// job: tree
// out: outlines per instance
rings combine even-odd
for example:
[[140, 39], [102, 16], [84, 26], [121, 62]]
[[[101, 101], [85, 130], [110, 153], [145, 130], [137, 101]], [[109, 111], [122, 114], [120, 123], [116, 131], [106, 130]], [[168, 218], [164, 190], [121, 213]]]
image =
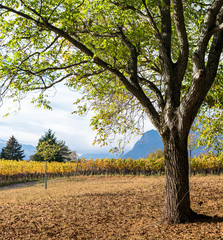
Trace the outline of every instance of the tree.
[[154, 151], [149, 153], [146, 158], [157, 160], [158, 159], [164, 157], [164, 153], [162, 149], [157, 149]]
[[[49, 129], [39, 140], [37, 147], [36, 146], [37, 150], [33, 157], [33, 161], [44, 161], [44, 158], [41, 152], [42, 152], [42, 147], [43, 143], [47, 143], [47, 147], [49, 145], [56, 146], [58, 151], [54, 151], [54, 152], [53, 156], [50, 151], [49, 154], [51, 155], [47, 156], [47, 161], [52, 162], [50, 161], [64, 162], [68, 160], [70, 160], [69, 156], [71, 152], [70, 151], [68, 147], [66, 146], [64, 141], [58, 141], [51, 129]], [[54, 146], [53, 150], [55, 148]], [[44, 154], [46, 155], [45, 152]]]
[[70, 161], [74, 161], [78, 160], [78, 155], [76, 151], [72, 151], [69, 156], [70, 160]]
[[6, 152], [4, 146], [1, 151], [0, 158], [2, 159], [6, 159], [7, 157], [6, 156]]
[[139, 130], [145, 115], [149, 118], [161, 135], [164, 145], [166, 182], [165, 191], [165, 204], [164, 219], [169, 223], [178, 223], [192, 220], [198, 216], [190, 207], [187, 142], [190, 128], [212, 85], [218, 79], [222, 85], [222, 77], [215, 77], [222, 68], [223, 28], [223, 0], [202, 1], [198, 0], [143, 0], [139, 1], [127, 0], [83, 0], [66, 0], [62, 1], [56, 0], [45, 1], [35, 0], [3, 0], [0, 5], [1, 51], [1, 89], [2, 97], [13, 97], [20, 100], [30, 91], [40, 90], [40, 96], [33, 101], [49, 108], [49, 103], [46, 90], [63, 81], [71, 88], [79, 90], [84, 96], [76, 102], [78, 107], [75, 112], [82, 114], [86, 113], [90, 107], [96, 114], [91, 121], [92, 127], [99, 132], [95, 142], [105, 145], [117, 134], [131, 134]]
[[[48, 139], [47, 141], [43, 141], [39, 142], [37, 149], [37, 150], [36, 154], [42, 158], [45, 162], [45, 189], [47, 189], [47, 161], [48, 161], [56, 159], [57, 156], [61, 149], [59, 145], [57, 143], [53, 143], [53, 139]], [[50, 131], [49, 129], [48, 133]]]
[[22, 147], [18, 142], [14, 136], [10, 137], [10, 138], [6, 144], [6, 146], [2, 148], [1, 154], [0, 158], [3, 158], [9, 160], [21, 160], [25, 157], [24, 152], [24, 150], [22, 150]]

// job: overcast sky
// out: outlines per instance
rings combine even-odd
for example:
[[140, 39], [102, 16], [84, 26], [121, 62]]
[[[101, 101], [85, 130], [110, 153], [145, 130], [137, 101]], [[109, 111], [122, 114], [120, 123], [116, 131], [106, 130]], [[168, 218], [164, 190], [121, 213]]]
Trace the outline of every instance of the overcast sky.
[[[31, 95], [21, 102], [21, 110], [16, 113], [11, 112], [10, 116], [3, 118], [3, 116], [8, 112], [8, 108], [14, 106], [9, 101], [4, 103], [0, 110], [0, 139], [8, 140], [10, 136], [14, 135], [17, 140], [21, 143], [36, 146], [40, 137], [50, 128], [54, 131], [57, 138], [66, 142], [70, 149], [76, 151], [81, 154], [85, 153], [106, 152], [110, 149], [92, 145], [96, 132], [92, 131], [90, 127], [89, 128], [91, 113], [85, 117], [80, 117], [71, 113], [74, 109], [73, 103], [79, 94], [69, 90], [66, 86], [61, 85], [57, 88], [56, 95], [54, 92], [52, 98], [50, 98], [53, 107], [52, 111], [36, 108], [35, 105], [30, 103]], [[132, 140], [130, 144], [126, 146], [126, 151], [132, 148], [133, 144], [141, 137], [139, 136]], [[149, 130], [153, 128], [152, 124], [147, 121], [145, 125], [145, 131]]]

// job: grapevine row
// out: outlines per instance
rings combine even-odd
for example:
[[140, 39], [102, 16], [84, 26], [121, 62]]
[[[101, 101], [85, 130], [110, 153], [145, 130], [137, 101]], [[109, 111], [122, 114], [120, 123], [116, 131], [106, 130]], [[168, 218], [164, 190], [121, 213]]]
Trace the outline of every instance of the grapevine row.
[[[157, 159], [151, 158], [140, 158], [136, 160], [130, 159], [100, 159], [92, 160], [80, 159], [75, 162], [68, 162], [64, 163], [52, 162], [48, 163], [47, 172], [49, 179], [50, 177], [67, 176], [80, 175], [117, 174], [131, 174], [136, 175], [140, 174], [147, 175], [160, 174], [164, 174], [165, 169], [164, 166], [164, 158], [162, 157]], [[44, 177], [44, 162], [4, 160], [0, 160], [0, 183], [10, 182], [27, 181], [41, 179]], [[223, 173], [223, 155], [216, 156], [207, 154], [190, 159], [190, 165], [191, 173], [194, 174], [198, 173], [205, 174], [218, 174]]]

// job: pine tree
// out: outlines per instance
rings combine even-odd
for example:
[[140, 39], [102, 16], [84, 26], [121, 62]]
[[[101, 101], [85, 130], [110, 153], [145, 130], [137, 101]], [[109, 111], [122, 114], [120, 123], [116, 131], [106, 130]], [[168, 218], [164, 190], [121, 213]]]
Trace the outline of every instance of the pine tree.
[[14, 136], [12, 136], [8, 141], [6, 144], [6, 146], [2, 148], [1, 154], [0, 157], [9, 160], [21, 160], [25, 157], [24, 152], [24, 150], [22, 150], [22, 145], [18, 143], [18, 142]]
[[5, 147], [3, 147], [1, 151], [0, 158], [2, 159], [6, 159], [6, 154]]
[[[67, 146], [66, 146], [64, 141], [58, 141], [56, 135], [55, 137], [55, 132], [54, 134], [50, 128], [46, 133], [45, 131], [45, 135], [41, 136], [41, 138], [40, 138], [37, 146], [36, 149], [39, 147], [42, 142], [50, 142], [50, 144], [55, 145], [60, 147], [60, 149], [57, 154], [47, 161], [52, 162], [50, 161], [64, 162], [68, 160], [70, 160], [69, 156], [71, 152]], [[44, 158], [38, 154], [38, 150], [37, 150], [36, 154], [33, 157], [33, 161], [44, 161]]]

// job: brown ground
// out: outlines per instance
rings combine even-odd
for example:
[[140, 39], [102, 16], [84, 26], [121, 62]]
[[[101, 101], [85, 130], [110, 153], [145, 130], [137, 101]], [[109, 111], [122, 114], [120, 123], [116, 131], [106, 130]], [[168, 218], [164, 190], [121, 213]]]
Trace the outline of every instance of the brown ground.
[[[161, 215], [164, 199], [164, 177], [105, 177], [101, 176], [97, 177], [88, 177], [66, 178], [49, 181], [47, 191], [42, 184], [15, 189], [0, 190], [0, 239], [70, 239], [109, 239], [113, 240], [124, 239], [133, 239], [137, 240], [146, 239], [203, 239], [223, 239], [223, 176], [211, 176], [203, 177], [199, 176], [191, 178], [191, 198], [193, 210], [203, 214], [207, 214], [212, 216], [217, 215], [214, 219], [208, 222], [200, 222], [188, 224], [182, 224], [175, 226], [164, 225], [160, 224]], [[201, 206], [198, 203], [203, 202]]]

